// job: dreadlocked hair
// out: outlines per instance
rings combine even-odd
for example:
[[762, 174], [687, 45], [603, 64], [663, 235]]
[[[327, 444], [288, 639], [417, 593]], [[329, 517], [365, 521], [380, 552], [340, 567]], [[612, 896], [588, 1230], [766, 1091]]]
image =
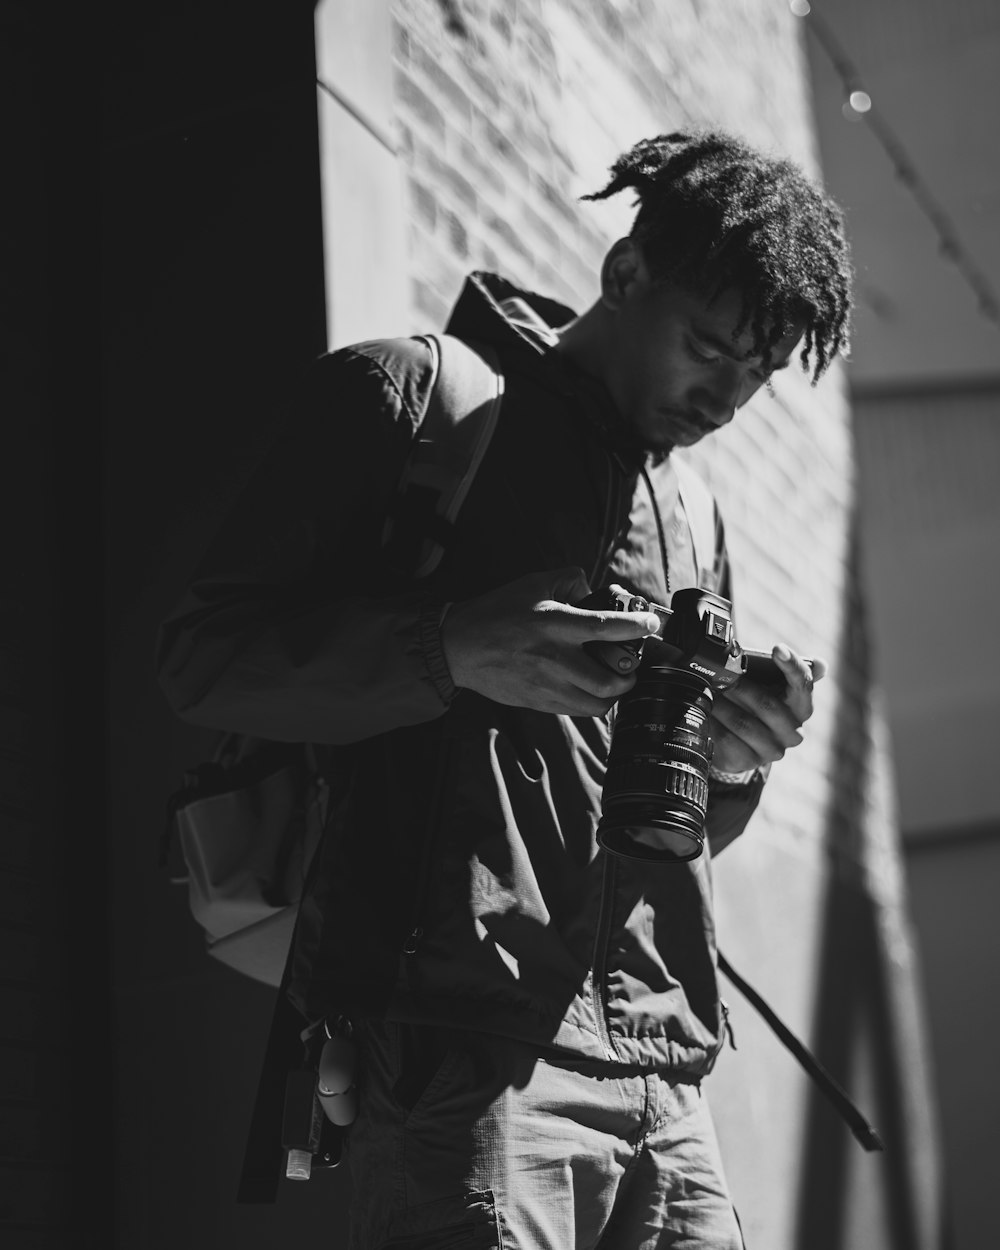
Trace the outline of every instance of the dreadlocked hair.
[[638, 210], [629, 236], [640, 245], [652, 278], [700, 288], [708, 278], [720, 289], [736, 286], [743, 294], [743, 311], [734, 338], [749, 326], [754, 338], [754, 352], [768, 362], [775, 343], [805, 321], [805, 334], [800, 363], [807, 369], [812, 357], [814, 385], [838, 351], [846, 357], [849, 345], [852, 273], [842, 214], [837, 205], [790, 161], [766, 156], [733, 137], [713, 130], [665, 135], [639, 142], [610, 168], [611, 180], [604, 189], [581, 199], [603, 200], [627, 188], [636, 189]]

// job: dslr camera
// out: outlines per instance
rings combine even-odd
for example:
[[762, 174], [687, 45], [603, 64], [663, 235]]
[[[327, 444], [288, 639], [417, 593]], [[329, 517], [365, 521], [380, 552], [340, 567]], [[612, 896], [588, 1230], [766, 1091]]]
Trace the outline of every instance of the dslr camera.
[[660, 619], [658, 634], [629, 643], [588, 643], [586, 649], [612, 670], [631, 672], [639, 662], [636, 684], [617, 703], [597, 836], [599, 844], [615, 854], [652, 861], [681, 862], [698, 858], [704, 847], [709, 771], [714, 746], [707, 727], [715, 694], [731, 688], [744, 678], [781, 689], [785, 676], [768, 653], [745, 651], [735, 638], [731, 601], [701, 588], [677, 590], [670, 610], [614, 585], [587, 597], [579, 606], [596, 611], [649, 611]]

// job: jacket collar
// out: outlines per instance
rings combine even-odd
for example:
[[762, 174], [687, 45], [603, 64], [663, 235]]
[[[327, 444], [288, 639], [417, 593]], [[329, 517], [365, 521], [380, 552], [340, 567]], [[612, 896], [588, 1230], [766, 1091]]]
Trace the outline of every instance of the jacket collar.
[[637, 468], [647, 457], [631, 443], [628, 430], [603, 383], [583, 371], [554, 347], [558, 340], [555, 332], [577, 316], [571, 308], [539, 294], [519, 288], [498, 274], [477, 271], [468, 276], [446, 325], [446, 332], [465, 340], [486, 342], [503, 352], [515, 370], [530, 374], [536, 382], [569, 398], [623, 465]]

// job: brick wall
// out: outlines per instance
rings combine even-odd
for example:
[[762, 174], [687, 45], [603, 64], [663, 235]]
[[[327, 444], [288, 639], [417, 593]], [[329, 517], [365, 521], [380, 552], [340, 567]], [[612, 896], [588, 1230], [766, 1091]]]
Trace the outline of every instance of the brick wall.
[[594, 296], [596, 271], [607, 244], [628, 222], [625, 205], [580, 205], [577, 197], [602, 185], [609, 161], [638, 138], [693, 123], [713, 123], [739, 130], [758, 143], [779, 148], [814, 168], [815, 158], [795, 23], [781, 3], [759, 0], [741, 6], [680, 0], [668, 7], [652, 3], [574, 3], [569, 0], [485, 0], [457, 5], [464, 33], [450, 30], [437, 0], [398, 0], [394, 5], [398, 127], [409, 177], [414, 312], [419, 320], [442, 315], [466, 267], [502, 267], [511, 278], [577, 304]]
[[[896, 825], [883, 724], [869, 689], [866, 638], [853, 533], [855, 475], [843, 368], [837, 364], [817, 389], [793, 369], [777, 378], [774, 397], [761, 393], [730, 427], [690, 454], [723, 503], [736, 572], [741, 641], [755, 647], [781, 640], [832, 662], [805, 744], [776, 767], [751, 833], [717, 864], [720, 941], [738, 968], [751, 978], [857, 1095], [896, 1147], [892, 1161], [866, 1156], [824, 1110], [790, 1059], [744, 1006], [734, 1003], [741, 1050], [725, 1059], [710, 1084], [733, 1186], [753, 1244], [782, 1247], [853, 1244], [932, 1245], [937, 1188], [932, 1133], [919, 1004], [896, 843]], [[629, 196], [604, 204], [580, 204], [578, 196], [603, 186], [610, 161], [639, 138], [693, 124], [720, 124], [819, 173], [798, 24], [782, 0], [599, 0], [394, 0], [393, 13], [397, 128], [408, 193], [412, 331], [441, 325], [469, 269], [491, 269], [580, 309], [594, 300], [603, 252], [631, 223]], [[867, 970], [850, 976], [852, 959]]]

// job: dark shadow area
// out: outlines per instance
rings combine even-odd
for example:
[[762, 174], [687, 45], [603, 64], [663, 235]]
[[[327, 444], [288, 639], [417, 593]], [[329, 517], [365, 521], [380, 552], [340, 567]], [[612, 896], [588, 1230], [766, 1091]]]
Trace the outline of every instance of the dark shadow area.
[[78, 15], [24, 1], [0, 7], [0, 95], [4, 108], [4, 229], [0, 235], [4, 321], [2, 530], [4, 556], [0, 608], [0, 1087], [0, 1242], [7, 1246], [100, 1248], [111, 1244], [110, 1015], [107, 871], [102, 739], [103, 689], [98, 340], [93, 308], [97, 284], [95, 127], [96, 93], [92, 81], [79, 81], [67, 130], [69, 66], [89, 52], [89, 31]]
[[336, 1171], [307, 1185], [283, 1184], [276, 1207], [237, 1207], [237, 1184], [275, 993], [207, 959], [182, 888], [171, 886], [157, 863], [165, 802], [186, 769], [207, 757], [214, 735], [185, 726], [171, 715], [154, 679], [153, 644], [156, 631], [245, 481], [281, 430], [283, 402], [306, 367], [326, 347], [312, 3], [302, 0], [276, 5], [257, 0], [188, 0], [167, 6], [106, 4], [102, 49], [101, 231], [103, 241], [101, 307], [107, 605], [108, 790], [114, 969], [114, 1136], [115, 1236], [102, 1242], [135, 1250], [272, 1245], [280, 1240], [336, 1243], [346, 1177]]

